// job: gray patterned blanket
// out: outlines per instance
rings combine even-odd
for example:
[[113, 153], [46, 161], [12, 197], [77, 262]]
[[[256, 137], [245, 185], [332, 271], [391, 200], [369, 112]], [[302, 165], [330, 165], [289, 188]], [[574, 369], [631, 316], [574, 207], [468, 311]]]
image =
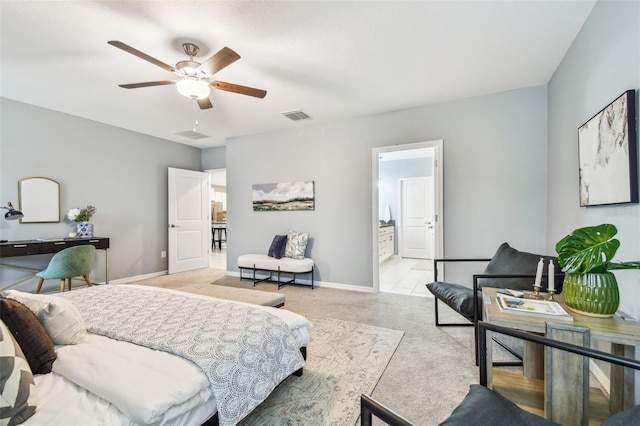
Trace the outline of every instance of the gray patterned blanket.
[[208, 377], [217, 402], [220, 425], [235, 425], [267, 397], [279, 383], [291, 374], [304, 366], [304, 361], [288, 326], [280, 319], [266, 312], [247, 306], [210, 299], [202, 299], [157, 290], [121, 285], [105, 285], [78, 290], [61, 294], [78, 308], [86, 322], [88, 330], [94, 333], [182, 356], [197, 364]]

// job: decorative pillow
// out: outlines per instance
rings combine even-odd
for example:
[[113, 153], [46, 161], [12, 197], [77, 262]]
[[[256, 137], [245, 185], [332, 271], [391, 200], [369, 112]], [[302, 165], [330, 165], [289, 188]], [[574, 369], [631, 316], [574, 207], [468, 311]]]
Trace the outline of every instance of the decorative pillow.
[[618, 413], [610, 417], [603, 422], [601, 426], [626, 426], [636, 424], [640, 418], [640, 405], [631, 408], [624, 411]]
[[23, 304], [14, 300], [8, 299], [4, 297], [0, 299], [0, 319], [5, 323], [20, 347], [31, 369], [34, 374], [43, 374], [51, 372], [52, 365], [57, 357], [53, 344], [46, 331], [33, 312]]
[[[561, 269], [555, 257], [540, 255], [519, 251], [511, 247], [505, 242], [499, 247], [484, 271], [485, 274], [510, 274], [531, 275], [531, 278], [510, 278], [506, 279], [498, 278], [493, 279], [489, 278], [479, 280], [479, 286], [498, 287], [524, 290], [531, 290], [534, 282], [539, 260], [543, 257], [545, 266], [544, 273], [546, 274], [548, 266], [549, 260], [553, 259], [555, 268], [554, 270], [559, 273]], [[563, 278], [558, 278], [555, 283], [555, 288], [557, 293], [561, 292]], [[546, 291], [547, 285], [547, 280], [545, 276], [542, 283], [543, 290]]]
[[4, 293], [5, 297], [16, 300], [29, 308], [37, 317], [44, 327], [52, 341], [55, 345], [75, 344], [84, 342], [87, 337], [86, 324], [80, 313], [74, 305], [70, 301], [57, 296], [27, 293], [14, 290], [9, 290]]
[[16, 425], [24, 422], [36, 412], [36, 393], [34, 377], [22, 351], [6, 325], [0, 320], [0, 424]]
[[308, 242], [309, 234], [308, 232], [297, 232], [289, 229], [288, 236], [284, 256], [289, 258], [300, 259], [298, 260], [304, 259], [306, 248]]
[[514, 403], [497, 393], [483, 386], [477, 384], [473, 384], [462, 402], [458, 405], [447, 419], [439, 425], [454, 426], [483, 425], [502, 426], [526, 425], [535, 426], [540, 426], [557, 425], [557, 424], [523, 410]]
[[278, 259], [282, 258], [285, 254], [285, 250], [287, 243], [288, 238], [287, 235], [276, 235], [273, 240], [271, 245], [268, 251], [268, 256]]

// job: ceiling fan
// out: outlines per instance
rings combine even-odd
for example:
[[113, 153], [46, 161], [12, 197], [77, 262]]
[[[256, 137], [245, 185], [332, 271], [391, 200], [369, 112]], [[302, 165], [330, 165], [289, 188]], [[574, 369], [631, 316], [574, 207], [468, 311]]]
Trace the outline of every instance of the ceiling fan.
[[199, 51], [199, 47], [191, 43], [183, 43], [183, 49], [190, 59], [178, 62], [174, 67], [148, 55], [120, 41], [108, 41], [109, 44], [136, 56], [178, 76], [179, 80], [168, 80], [126, 84], [120, 84], [119, 87], [130, 89], [155, 86], [176, 84], [178, 92], [184, 96], [195, 100], [201, 109], [209, 109], [213, 106], [209, 98], [210, 88], [261, 98], [265, 97], [267, 92], [263, 90], [216, 80], [212, 80], [213, 75], [240, 58], [236, 52], [226, 46], [202, 63], [193, 60]]

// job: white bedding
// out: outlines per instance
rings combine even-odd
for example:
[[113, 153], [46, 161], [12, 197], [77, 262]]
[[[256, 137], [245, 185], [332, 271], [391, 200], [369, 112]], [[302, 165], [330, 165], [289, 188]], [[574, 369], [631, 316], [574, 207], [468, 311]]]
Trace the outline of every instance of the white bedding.
[[[140, 424], [125, 416], [116, 406], [78, 386], [55, 373], [34, 376], [38, 393], [38, 401], [36, 413], [23, 424], [28, 426], [139, 426]], [[161, 426], [189, 426], [200, 425], [210, 418], [217, 411], [214, 398], [175, 418], [161, 422]]]
[[[218, 410], [206, 375], [192, 362], [175, 355], [90, 333], [86, 343], [56, 347], [59, 356], [53, 366], [53, 373], [36, 377], [39, 401], [36, 413], [25, 425], [168, 425], [172, 426], [200, 425]], [[307, 346], [309, 340], [308, 329], [313, 326], [306, 318], [286, 310], [267, 307], [259, 307], [281, 318], [291, 328], [299, 347]], [[189, 297], [204, 298], [208, 296], [190, 295]], [[157, 289], [161, 291], [171, 292], [175, 290]]]
[[[212, 398], [212, 393], [207, 379], [197, 366], [186, 359], [164, 352], [152, 350], [144, 347], [89, 333], [88, 342], [75, 345], [68, 345], [57, 349], [58, 359], [54, 362], [53, 371], [102, 398], [111, 402], [125, 414], [139, 424], [160, 424], [163, 419], [171, 419]], [[83, 365], [82, 370], [77, 365]]]

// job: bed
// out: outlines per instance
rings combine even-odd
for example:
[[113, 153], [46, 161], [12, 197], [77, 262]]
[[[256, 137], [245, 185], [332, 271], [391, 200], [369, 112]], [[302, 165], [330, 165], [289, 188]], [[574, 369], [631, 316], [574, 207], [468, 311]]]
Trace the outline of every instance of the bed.
[[[24, 425], [167, 425], [171, 426], [211, 424], [233, 425], [238, 423], [272, 392], [278, 384], [292, 374], [301, 373], [312, 324], [304, 317], [287, 310], [236, 302], [154, 287], [131, 285], [103, 285], [50, 296], [8, 291], [3, 296], [25, 304], [40, 321], [55, 344], [56, 359], [51, 364], [51, 374], [34, 374], [37, 397], [35, 414], [25, 420]], [[75, 334], [66, 340], [58, 335], [59, 324], [49, 324], [65, 315], [75, 319], [75, 330], [64, 329], [63, 334]], [[60, 309], [69, 311], [60, 315]]]

